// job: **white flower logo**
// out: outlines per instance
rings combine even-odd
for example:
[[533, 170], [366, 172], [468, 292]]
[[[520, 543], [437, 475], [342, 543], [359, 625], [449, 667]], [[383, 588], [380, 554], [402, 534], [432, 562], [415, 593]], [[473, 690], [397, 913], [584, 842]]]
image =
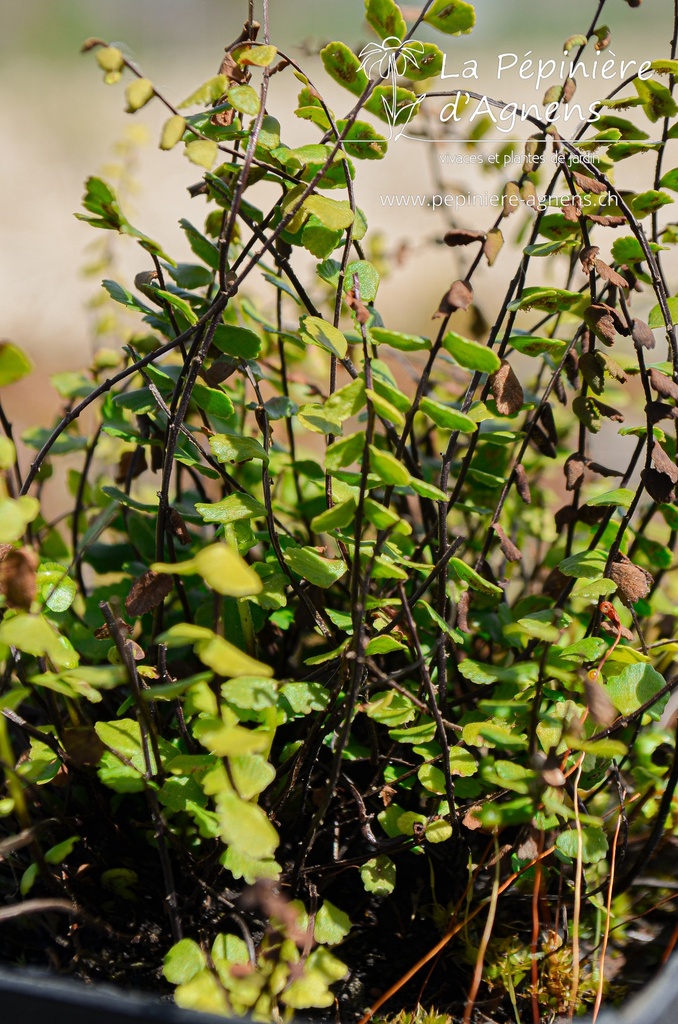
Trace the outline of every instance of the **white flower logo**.
[[401, 40], [394, 36], [390, 36], [378, 43], [370, 42], [360, 51], [361, 67], [370, 78], [376, 75], [384, 80], [391, 79], [391, 100], [383, 94], [382, 101], [391, 130], [391, 137], [397, 120], [405, 113], [406, 117], [405, 123], [396, 137], [400, 136], [416, 111], [415, 109], [425, 97], [420, 95], [415, 102], [405, 106], [398, 107], [397, 80], [406, 74], [408, 66], [418, 68], [418, 58], [425, 52], [423, 43], [414, 40], [404, 45]]

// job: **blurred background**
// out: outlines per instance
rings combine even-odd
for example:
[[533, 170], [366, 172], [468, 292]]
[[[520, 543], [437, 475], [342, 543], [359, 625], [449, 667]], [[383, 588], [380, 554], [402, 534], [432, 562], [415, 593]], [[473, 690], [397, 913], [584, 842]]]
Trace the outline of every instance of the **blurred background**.
[[[6, 403], [20, 425], [49, 422], [58, 401], [41, 387], [51, 372], [84, 366], [97, 342], [92, 334], [95, 312], [90, 306], [100, 293], [102, 234], [75, 219], [87, 175], [123, 176], [126, 183], [125, 209], [132, 221], [178, 259], [190, 257], [177, 221], [184, 216], [201, 225], [202, 211], [185, 190], [200, 177], [200, 169], [186, 162], [180, 148], [161, 154], [156, 145], [166, 112], [154, 102], [133, 117], [124, 113], [123, 85], [105, 86], [92, 54], [80, 55], [81, 42], [91, 35], [121, 44], [157, 86], [176, 103], [218, 70], [224, 46], [238, 35], [248, 8], [243, 0], [4, 0], [0, 17], [0, 80], [4, 101], [0, 106], [2, 189], [0, 193], [0, 289], [2, 315], [0, 334], [25, 348], [37, 363], [38, 375], [10, 390]], [[437, 166], [432, 146], [404, 139], [393, 146], [384, 161], [357, 161], [357, 198], [372, 228], [384, 233], [388, 248], [401, 245], [407, 256], [382, 285], [378, 305], [398, 330], [430, 333], [432, 311], [459, 270], [459, 251], [434, 247], [446, 229], [445, 211], [384, 209], [382, 194], [474, 189], [501, 192], [504, 181], [518, 173], [516, 167], [487, 177], [476, 169]], [[538, 4], [533, 0], [476, 0], [477, 26], [472, 36], [452, 38], [425, 30], [418, 35], [436, 41], [456, 63], [474, 57], [490, 72], [500, 51], [561, 56], [563, 39], [587, 29], [597, 4], [590, 0]], [[350, 108], [346, 93], [333, 85], [312, 53], [336, 37], [357, 49], [376, 38], [364, 21], [362, 0], [271, 0], [271, 40], [305, 64], [338, 114]], [[672, 13], [672, 0], [653, 0], [634, 11], [622, 0], [607, 0], [615, 57], [650, 58], [668, 53]], [[291, 145], [318, 140], [310, 125], [285, 116], [300, 86], [288, 71], [276, 79], [270, 111], [283, 121], [283, 140]], [[513, 272], [514, 258], [482, 271], [473, 282], [487, 318], [500, 301], [500, 284]], [[129, 239], [106, 237], [118, 279], [129, 285], [137, 271], [146, 269], [142, 252]], [[487, 229], [495, 213], [485, 209], [459, 216], [460, 223]], [[472, 86], [510, 100], [491, 80]], [[542, 96], [532, 93], [521, 98], [539, 102]]]

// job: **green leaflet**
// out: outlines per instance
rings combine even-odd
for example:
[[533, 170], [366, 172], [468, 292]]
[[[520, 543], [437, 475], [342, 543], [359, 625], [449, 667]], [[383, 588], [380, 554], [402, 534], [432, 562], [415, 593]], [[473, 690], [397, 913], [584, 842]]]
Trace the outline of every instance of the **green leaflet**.
[[182, 623], [168, 629], [158, 637], [158, 642], [166, 644], [170, 647], [194, 646], [197, 655], [203, 663], [219, 674], [228, 677], [249, 676], [270, 678], [273, 674], [272, 668], [254, 659], [208, 628], [187, 623]]
[[500, 587], [486, 580], [475, 570], [458, 558], [452, 557], [449, 561], [450, 567], [456, 576], [462, 581], [467, 583], [470, 588], [486, 595], [499, 597], [503, 596], [503, 592]]
[[365, 17], [367, 21], [382, 39], [393, 37], [399, 40], [403, 39], [407, 31], [406, 23], [398, 6], [393, 0], [365, 0]]
[[359, 60], [345, 44], [340, 42], [333, 42], [324, 47], [320, 52], [320, 56], [326, 71], [334, 80], [357, 96], [361, 95], [369, 83], [369, 79], [362, 68]]
[[[605, 689], [615, 707], [624, 715], [632, 714], [643, 704], [654, 697], [665, 685], [665, 679], [651, 665], [644, 663], [628, 664], [620, 674], [608, 680]], [[659, 718], [668, 700], [668, 693], [658, 701], [650, 710], [649, 714], [655, 719]]]
[[472, 5], [461, 0], [434, 0], [433, 4], [429, 7], [424, 17], [426, 22], [444, 33], [453, 35], [466, 34], [472, 31], [475, 24], [475, 10]]
[[375, 342], [386, 345], [390, 347], [404, 351], [411, 351], [428, 350], [432, 347], [430, 340], [416, 335], [411, 335], [376, 327], [372, 327], [369, 331], [370, 335]]
[[300, 321], [300, 331], [302, 338], [308, 343], [315, 344], [323, 348], [341, 360], [346, 356], [348, 345], [345, 337], [342, 332], [326, 321], [318, 317], [312, 316], [303, 316]]
[[327, 588], [331, 586], [345, 574], [347, 568], [342, 559], [327, 559], [320, 555], [315, 549], [308, 547], [298, 548], [288, 548], [285, 554], [285, 561], [292, 571], [313, 584], [322, 588]]
[[447, 429], [470, 433], [474, 433], [478, 428], [478, 424], [466, 415], [450, 407], [429, 398], [423, 398], [420, 404], [420, 411], [430, 418], [437, 426]]
[[0, 387], [15, 383], [29, 374], [33, 368], [33, 364], [27, 355], [17, 346], [9, 342], [0, 342]]
[[443, 346], [459, 365], [471, 370], [486, 373], [492, 373], [499, 369], [501, 362], [498, 356], [492, 350], [481, 344], [470, 339], [465, 338], [453, 332], [448, 332], [443, 339]]

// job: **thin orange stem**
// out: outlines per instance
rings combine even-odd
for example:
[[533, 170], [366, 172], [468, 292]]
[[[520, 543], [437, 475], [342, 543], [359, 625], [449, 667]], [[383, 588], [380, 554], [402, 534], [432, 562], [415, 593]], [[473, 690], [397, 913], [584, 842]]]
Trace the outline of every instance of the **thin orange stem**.
[[586, 756], [586, 752], [582, 752], [580, 756], [576, 762], [569, 771], [565, 773], [565, 778], [571, 777], [570, 776], [579, 770], [583, 762], [584, 757]]
[[[542, 878], [542, 866], [540, 862], [535, 867], [535, 878], [532, 897], [532, 905], [531, 978], [532, 985], [531, 998], [533, 1024], [539, 1024], [540, 1018], [540, 1012], [538, 998], [538, 984], [539, 978], [537, 956], [540, 923], [539, 906]], [[540, 833], [540, 846], [543, 846], [543, 833]]]
[[617, 843], [622, 819], [621, 808], [620, 809], [615, 830], [614, 840], [611, 854], [609, 882], [607, 895], [605, 924], [599, 964], [599, 982], [593, 1012], [593, 1024], [595, 1024], [602, 1002], [604, 986], [604, 971], [605, 959], [609, 936], [611, 919], [611, 906], [615, 876]]
[[677, 923], [661, 959], [661, 966], [665, 965], [672, 954], [678, 939], [678, 923]]
[[[367, 1024], [376, 1012], [388, 1001], [448, 944], [451, 939], [471, 920], [481, 912], [488, 903], [489, 899], [479, 904], [463, 921], [454, 924], [434, 946], [379, 998], [363, 1016], [357, 1024]], [[503, 894], [516, 880], [536, 864], [552, 854], [556, 846], [551, 846], [537, 857], [518, 871], [513, 873], [499, 888], [498, 895]]]
[[610, 602], [603, 602], [600, 607], [602, 614], [609, 618], [617, 629], [617, 633], [613, 643], [607, 650], [597, 668], [588, 675], [595, 682], [600, 675], [603, 667], [606, 661], [611, 655], [620, 641], [622, 633], [622, 624], [615, 609]]
[[583, 864], [583, 837], [579, 811], [578, 786], [582, 768], [583, 754], [578, 763], [574, 784], [573, 802], [577, 837], [577, 851], [575, 873], [575, 883], [572, 936], [572, 982], [569, 1005], [568, 1018], [572, 1021], [575, 1011], [579, 985], [580, 963], [579, 929], [580, 923]]
[[488, 945], [492, 934], [498, 901], [501, 870], [501, 859], [499, 852], [498, 840], [495, 833], [495, 876], [492, 891], [490, 898], [488, 914], [478, 949], [472, 982], [467, 999], [463, 1019], [463, 1024], [471, 1024], [471, 1017], [482, 979], [483, 966]]

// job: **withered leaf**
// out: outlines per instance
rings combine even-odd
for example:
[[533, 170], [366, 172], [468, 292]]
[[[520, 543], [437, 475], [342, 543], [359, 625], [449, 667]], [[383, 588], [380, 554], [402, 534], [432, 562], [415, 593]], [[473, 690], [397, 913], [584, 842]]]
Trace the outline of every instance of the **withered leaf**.
[[623, 625], [619, 626], [605, 620], [601, 624], [602, 631], [616, 638], [618, 632], [621, 638], [631, 641], [635, 640], [633, 632]]
[[131, 655], [134, 661], [143, 661], [146, 655], [144, 649], [135, 641], [127, 638], [124, 643], [126, 651]]
[[126, 451], [122, 453], [116, 471], [115, 482], [119, 484], [123, 484], [140, 476], [148, 468], [144, 448], [138, 447], [131, 451]]
[[595, 45], [595, 50], [600, 51], [607, 49], [611, 42], [611, 33], [608, 26], [603, 26], [595, 32], [597, 39]]
[[235, 373], [237, 367], [235, 362], [228, 359], [218, 359], [213, 361], [209, 367], [202, 370], [200, 374], [211, 387], [217, 387]]
[[522, 463], [517, 463], [514, 472], [516, 487], [519, 495], [525, 504], [531, 504], [531, 494], [527, 475]]
[[447, 297], [453, 311], [457, 309], [466, 310], [473, 300], [473, 289], [468, 281], [457, 280], [452, 284]]
[[536, 422], [532, 424], [528, 439], [531, 446], [541, 454], [549, 458], [556, 458], [557, 454], [556, 448], [546, 433], [540, 425]]
[[625, 323], [617, 311], [612, 307], [603, 303], [589, 305], [584, 313], [585, 321], [598, 338], [608, 345], [613, 345], [617, 333], [625, 336], [629, 333]]
[[605, 344], [612, 345], [616, 337], [616, 329], [614, 319], [604, 310], [595, 310], [590, 306], [587, 315], [587, 321], [598, 338]]
[[656, 470], [668, 476], [674, 485], [678, 482], [678, 468], [661, 446], [658, 441], [655, 441], [652, 453], [652, 461]]
[[281, 923], [284, 933], [302, 949], [307, 940], [306, 928], [301, 928], [298, 911], [284, 892], [268, 879], [259, 879], [240, 897], [240, 906], [248, 908], [258, 907], [264, 914], [266, 918], [275, 918]]
[[604, 227], [622, 227], [623, 224], [626, 224], [626, 217], [616, 217], [609, 214], [604, 217], [596, 213], [587, 213], [586, 217], [595, 224], [600, 224]]
[[466, 812], [462, 820], [462, 824], [468, 829], [473, 831], [482, 828], [482, 822], [478, 816], [482, 809], [482, 804], [473, 804]]
[[467, 245], [475, 241], [485, 240], [486, 236], [486, 232], [461, 229], [454, 229], [446, 233], [443, 240], [445, 244], [451, 247]]
[[158, 273], [154, 270], [144, 270], [136, 274], [134, 278], [134, 286], [152, 301], [159, 305], [163, 305], [162, 300], [155, 294], [155, 290], [158, 286]]
[[[236, 113], [235, 108], [229, 107], [229, 108], [217, 111], [210, 119], [210, 123], [215, 126], [224, 127], [228, 127], [233, 123]], [[228, 96], [227, 92], [217, 100], [216, 105], [220, 105], [228, 100]]]
[[660, 503], [666, 503], [672, 501], [674, 497], [674, 485], [669, 477], [665, 474], [651, 467], [642, 470], [640, 475], [646, 490], [650, 496], [654, 500]]
[[678, 400], [678, 385], [672, 379], [655, 368], [651, 368], [648, 375], [652, 387], [661, 397]]
[[601, 279], [606, 281], [616, 287], [628, 290], [629, 285], [625, 278], [607, 264], [603, 260], [597, 259], [594, 264], [594, 268]]
[[470, 632], [468, 621], [468, 614], [470, 606], [470, 591], [467, 590], [461, 595], [457, 604], [457, 627], [463, 632], [469, 634]]
[[555, 514], [554, 521], [557, 529], [560, 533], [567, 526], [574, 522], [582, 522], [588, 525], [593, 525], [603, 520], [608, 511], [604, 506], [596, 506], [584, 505], [580, 508], [576, 508], [571, 505], [562, 506]]
[[602, 521], [610, 510], [603, 506], [593, 506], [586, 504], [577, 510], [577, 519], [587, 525], [592, 525]]
[[363, 303], [361, 299], [357, 297], [353, 289], [346, 293], [346, 299], [347, 305], [354, 311], [357, 322], [361, 325], [365, 325], [370, 320], [371, 312], [367, 306]]
[[581, 251], [579, 257], [584, 273], [589, 274], [595, 269], [596, 258], [600, 251], [599, 246], [588, 246]]
[[439, 306], [438, 311], [434, 314], [433, 319], [449, 315], [457, 309], [466, 310], [473, 300], [473, 291], [469, 282], [465, 281], [457, 280], [451, 286], [449, 290], [442, 299]]
[[171, 574], [159, 574], [149, 569], [135, 580], [125, 602], [125, 607], [128, 614], [135, 617], [145, 614], [161, 604], [172, 590], [173, 584]]
[[678, 408], [659, 401], [654, 401], [647, 404], [646, 409], [646, 413], [652, 425], [664, 419], [670, 418], [675, 419], [678, 414]]
[[538, 857], [540, 851], [539, 842], [540, 834], [533, 826], [527, 826], [525, 832], [525, 834], [519, 839], [515, 849], [516, 855], [520, 860], [531, 861]]
[[578, 510], [569, 504], [560, 508], [554, 515], [554, 521], [556, 528], [559, 533], [572, 522], [576, 522], [578, 518]]
[[379, 792], [379, 796], [381, 797], [384, 807], [388, 807], [392, 803], [394, 795], [397, 795], [397, 789], [385, 784]]
[[223, 75], [228, 79], [231, 84], [244, 84], [248, 82], [251, 76], [249, 71], [237, 63], [230, 52], [226, 52], [221, 62], [218, 73]]
[[79, 726], [63, 729], [62, 738], [63, 745], [70, 759], [77, 765], [96, 765], [100, 761], [105, 749], [93, 726]]
[[[524, 150], [525, 158], [524, 169], [525, 173], [530, 173], [538, 167], [542, 156], [546, 147], [546, 142], [544, 138], [538, 134], [534, 134], [526, 141]], [[538, 203], [536, 191], [532, 182], [528, 178], [529, 186], [526, 181], [522, 181], [522, 190], [527, 184], [527, 193], [523, 197], [533, 197], [538, 206]], [[532, 205], [529, 199], [527, 199], [528, 205]]]
[[564, 471], [566, 479], [566, 487], [568, 491], [572, 491], [581, 487], [584, 480], [586, 461], [580, 453], [575, 453], [567, 459], [564, 467]]
[[551, 103], [559, 103], [562, 97], [563, 89], [562, 85], [555, 85], [548, 88], [543, 98], [542, 103], [545, 107]]
[[592, 351], [582, 355], [579, 361], [579, 368], [584, 379], [594, 393], [600, 395], [604, 389], [604, 373], [605, 365], [600, 352]]
[[494, 523], [493, 528], [499, 539], [501, 550], [508, 562], [515, 562], [522, 559], [522, 553], [510, 538], [508, 538], [503, 528], [498, 523]]
[[179, 543], [185, 546], [191, 543], [191, 537], [189, 533], [182, 517], [175, 507], [169, 506], [169, 519], [168, 524], [170, 532], [179, 540]]
[[569, 222], [577, 222], [581, 214], [582, 206], [580, 197], [577, 194], [576, 196], [568, 197], [569, 201], [563, 205], [562, 212], [565, 220]]
[[624, 216], [608, 215], [587, 214], [587, 219], [594, 223], [613, 228], [619, 227], [626, 224], [626, 220]]
[[624, 422], [624, 418], [623, 414], [614, 408], [606, 404], [596, 400], [596, 404], [601, 415], [615, 422]]
[[576, 183], [583, 191], [595, 194], [601, 194], [607, 192], [607, 185], [597, 179], [573, 170], [571, 171], [572, 177]]
[[662, 503], [674, 500], [676, 483], [678, 483], [678, 469], [656, 441], [652, 456], [654, 467], [644, 469], [641, 473], [641, 478], [650, 496], [656, 501]]
[[151, 472], [156, 473], [163, 468], [164, 460], [164, 454], [163, 449], [154, 444], [151, 448]]
[[563, 787], [566, 783], [566, 778], [561, 767], [561, 760], [554, 749], [550, 749], [540, 765], [536, 765], [539, 769], [543, 782], [548, 786], [556, 788]]
[[563, 406], [567, 406], [567, 397], [562, 378], [562, 374], [558, 373], [554, 379], [554, 390], [559, 401]]
[[568, 380], [574, 387], [578, 386], [579, 380], [579, 362], [578, 357], [575, 351], [572, 348], [567, 354], [564, 361], [563, 367]]
[[86, 53], [98, 46], [106, 46], [107, 44], [105, 41], [96, 37], [88, 37], [82, 44], [80, 48], [80, 53]]
[[655, 338], [653, 332], [645, 322], [636, 318], [633, 321], [632, 337], [635, 343], [645, 348], [650, 349], [654, 348], [655, 344]]
[[[544, 582], [542, 590], [545, 595], [557, 599], [569, 582], [569, 578], [564, 575], [557, 566], [548, 574]], [[571, 508], [571, 506], [566, 507]]]
[[469, 327], [471, 337], [477, 339], [487, 334], [490, 330], [490, 326], [482, 311], [478, 306], [472, 306], [469, 313], [470, 322]]
[[506, 185], [503, 198], [503, 216], [507, 217], [516, 212], [520, 205], [520, 189], [518, 183], [514, 181], [509, 181]]
[[595, 348], [595, 343], [592, 332], [588, 327], [585, 326], [581, 334], [581, 354], [586, 354]]
[[504, 238], [500, 228], [494, 228], [488, 232], [483, 247], [483, 252], [490, 267], [494, 264], [504, 243]]
[[587, 468], [601, 476], [606, 477], [621, 477], [624, 475], [622, 471], [609, 468], [598, 463], [587, 459], [586, 464]]
[[[523, 183], [520, 188], [520, 196], [527, 206], [533, 209], [539, 206], [539, 200], [536, 188], [532, 180], [528, 178]], [[527, 151], [530, 143], [526, 147], [526, 164], [531, 163], [530, 155]], [[525, 169], [526, 174], [530, 172], [530, 168], [526, 166]]]
[[587, 672], [584, 676], [584, 691], [585, 701], [592, 717], [601, 725], [606, 727], [616, 720], [618, 713], [607, 694], [598, 681], [591, 678]]
[[0, 562], [0, 592], [4, 595], [8, 607], [28, 611], [37, 594], [36, 573], [40, 559], [31, 547], [23, 547], [19, 549], [10, 549], [4, 556]]
[[554, 445], [558, 443], [558, 435], [552, 408], [550, 402], [546, 402], [541, 405], [537, 418], [544, 428], [549, 439]]
[[502, 415], [511, 415], [517, 412], [522, 408], [524, 397], [522, 386], [507, 360], [503, 359], [500, 368], [489, 377], [489, 385], [496, 402], [498, 412]]
[[675, 730], [678, 723], [678, 694], [675, 690], [671, 695], [658, 723], [658, 728], [670, 731]]
[[568, 77], [565, 82], [563, 87], [562, 100], [563, 103], [567, 104], [573, 96], [576, 90], [576, 81], [572, 78]]
[[499, 584], [493, 569], [485, 559], [478, 566], [478, 572], [493, 584], [496, 586], [506, 585], [504, 584]]
[[645, 569], [635, 564], [625, 556], [620, 554], [610, 568], [608, 575], [617, 585], [619, 593], [626, 602], [633, 604], [647, 596], [654, 581], [653, 576]]

